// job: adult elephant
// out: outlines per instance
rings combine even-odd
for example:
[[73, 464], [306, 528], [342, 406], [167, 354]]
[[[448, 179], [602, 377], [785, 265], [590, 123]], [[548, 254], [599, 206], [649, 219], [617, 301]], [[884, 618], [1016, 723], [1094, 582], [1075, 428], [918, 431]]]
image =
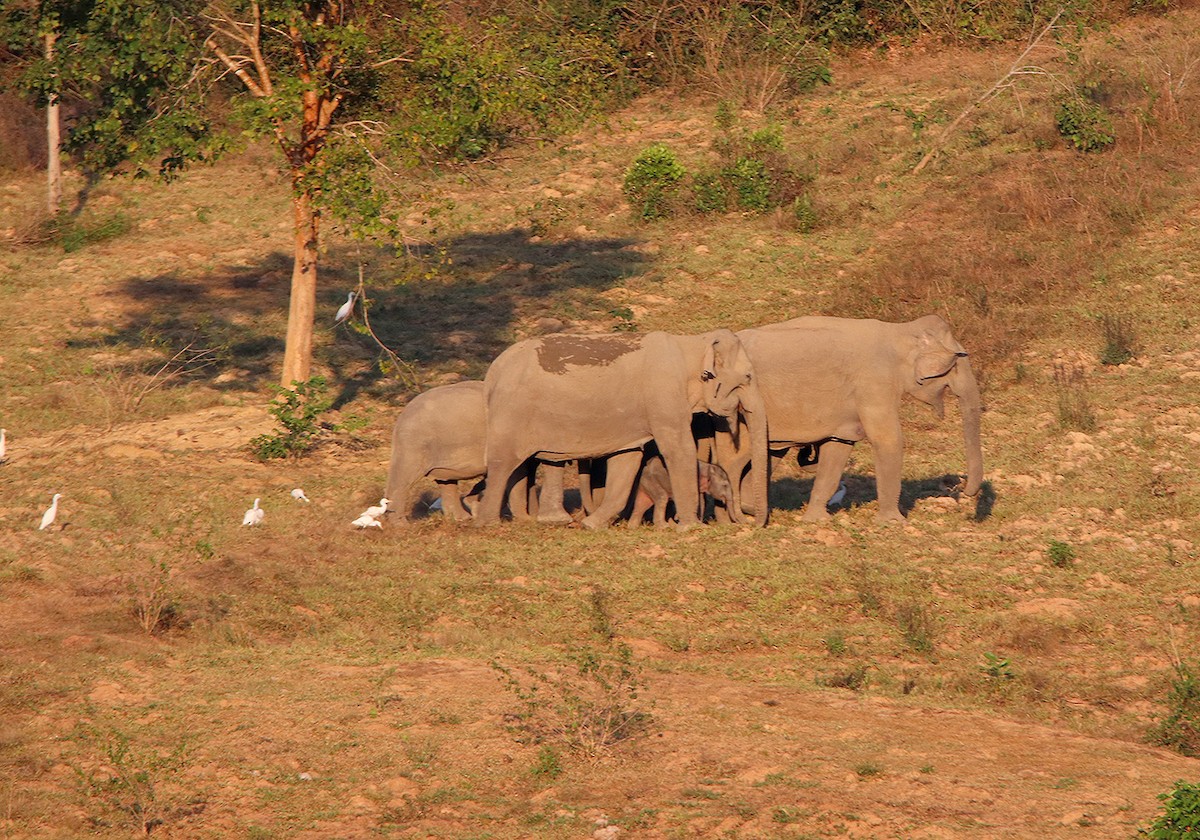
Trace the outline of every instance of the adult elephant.
[[[667, 464], [681, 528], [698, 524], [699, 494], [696, 473], [696, 448], [691, 432], [692, 413], [706, 411], [747, 424], [750, 456], [764, 464], [767, 456], [767, 417], [750, 360], [737, 337], [727, 329], [686, 337], [659, 332], [636, 335], [549, 335], [518, 342], [503, 352], [491, 365], [484, 380], [487, 409], [487, 487], [476, 522], [486, 524], [498, 520], [503, 491], [516, 469], [531, 456], [550, 461], [609, 456], [607, 490], [602, 501], [581, 523], [587, 528], [606, 528], [627, 505], [641, 461], [641, 446], [654, 438]], [[750, 486], [760, 525], [767, 524], [767, 472], [757, 472]]]
[[[837, 488], [854, 443], [866, 438], [874, 448], [879, 520], [904, 519], [899, 507], [903, 452], [900, 405], [905, 394], [931, 406], [938, 417], [944, 416], [944, 394], [949, 391], [958, 397], [966, 451], [967, 477], [964, 492], [974, 496], [981, 488], [983, 467], [980, 433], [981, 398], [967, 353], [942, 318], [932, 314], [907, 323], [812, 316], [741, 331], [737, 334], [751, 360], [770, 421], [770, 449], [811, 444], [819, 451], [811, 497], [802, 519], [813, 521], [829, 517], [826, 504]], [[753, 461], [752, 475], [758, 473], [759, 456], [743, 448], [720, 446], [718, 459], [732, 477], [736, 492], [746, 465]]]

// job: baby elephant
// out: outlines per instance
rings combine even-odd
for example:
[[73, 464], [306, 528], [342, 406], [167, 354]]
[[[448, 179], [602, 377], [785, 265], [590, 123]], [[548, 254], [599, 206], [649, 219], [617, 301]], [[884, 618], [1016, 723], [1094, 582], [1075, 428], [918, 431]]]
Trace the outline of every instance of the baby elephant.
[[[642, 468], [639, 483], [635, 492], [629, 527], [639, 527], [646, 511], [652, 507], [655, 526], [666, 526], [666, 507], [671, 498], [671, 486], [668, 471], [661, 456], [654, 456], [646, 461]], [[733, 492], [729, 476], [722, 467], [702, 461], [697, 462], [699, 489], [702, 496], [708, 496], [729, 508], [732, 504]]]

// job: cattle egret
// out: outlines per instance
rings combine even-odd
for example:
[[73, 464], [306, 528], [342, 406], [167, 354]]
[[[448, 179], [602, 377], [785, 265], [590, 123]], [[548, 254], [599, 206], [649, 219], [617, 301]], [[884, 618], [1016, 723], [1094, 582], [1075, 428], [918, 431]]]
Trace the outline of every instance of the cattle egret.
[[6, 443], [6, 430], [0, 427], [0, 462], [5, 461]]
[[253, 507], [245, 512], [242, 524], [244, 526], [255, 526], [260, 524], [263, 520], [265, 512], [259, 506], [261, 500], [257, 497], [254, 501]]
[[51, 506], [44, 512], [39, 526], [39, 530], [44, 530], [54, 523], [57, 513], [58, 505], [61, 494], [53, 494]]
[[296, 488], [291, 491], [291, 495], [295, 500], [305, 502], [310, 502], [311, 500], [307, 497], [302, 489]]
[[349, 294], [346, 302], [340, 307], [335, 316], [335, 323], [340, 323], [346, 320], [350, 315], [352, 311], [356, 294], [357, 293], [352, 291]]
[[382, 516], [386, 513], [390, 500], [385, 497], [380, 500], [378, 505], [368, 507], [361, 515], [375, 518]]
[[355, 528], [363, 529], [373, 527], [382, 529], [382, 523], [375, 519], [375, 518], [365, 513], [361, 515], [351, 523]]
[[831, 506], [838, 505], [844, 500], [847, 492], [847, 487], [845, 483], [841, 482], [838, 488], [828, 501], [827, 505]]

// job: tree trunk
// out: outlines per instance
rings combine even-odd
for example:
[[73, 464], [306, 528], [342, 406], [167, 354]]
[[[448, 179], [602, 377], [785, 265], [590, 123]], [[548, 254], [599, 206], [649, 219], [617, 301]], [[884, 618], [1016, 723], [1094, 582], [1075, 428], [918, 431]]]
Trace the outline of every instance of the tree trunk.
[[[62, 195], [60, 145], [60, 111], [58, 96], [52, 93], [47, 100], [47, 129], [48, 151], [47, 171], [48, 187], [48, 210], [52, 217], [58, 214]], [[53, 60], [56, 35], [48, 32], [45, 36], [45, 57], [48, 63]]]
[[294, 382], [306, 382], [310, 377], [316, 302], [319, 216], [314, 210], [311, 194], [302, 188], [297, 188], [293, 197], [295, 248], [287, 332], [280, 386], [291, 389]]

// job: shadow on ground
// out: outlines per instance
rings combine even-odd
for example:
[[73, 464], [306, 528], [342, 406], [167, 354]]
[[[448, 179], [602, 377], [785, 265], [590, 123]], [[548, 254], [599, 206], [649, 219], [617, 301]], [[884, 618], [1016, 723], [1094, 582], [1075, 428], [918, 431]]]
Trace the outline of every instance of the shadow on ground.
[[[907, 516], [920, 500], [938, 498], [960, 498], [964, 476], [957, 474], [945, 474], [921, 479], [903, 479], [901, 485], [900, 509]], [[800, 510], [807, 505], [811, 494], [813, 479], [788, 477], [771, 481], [771, 505], [774, 510]], [[843, 478], [847, 493], [838, 507], [843, 508], [859, 507], [876, 501], [877, 497], [874, 475], [845, 474]], [[991, 482], [984, 482], [979, 494], [975, 498], [975, 509], [972, 517], [974, 521], [982, 521], [990, 516], [996, 500], [996, 495]]]

